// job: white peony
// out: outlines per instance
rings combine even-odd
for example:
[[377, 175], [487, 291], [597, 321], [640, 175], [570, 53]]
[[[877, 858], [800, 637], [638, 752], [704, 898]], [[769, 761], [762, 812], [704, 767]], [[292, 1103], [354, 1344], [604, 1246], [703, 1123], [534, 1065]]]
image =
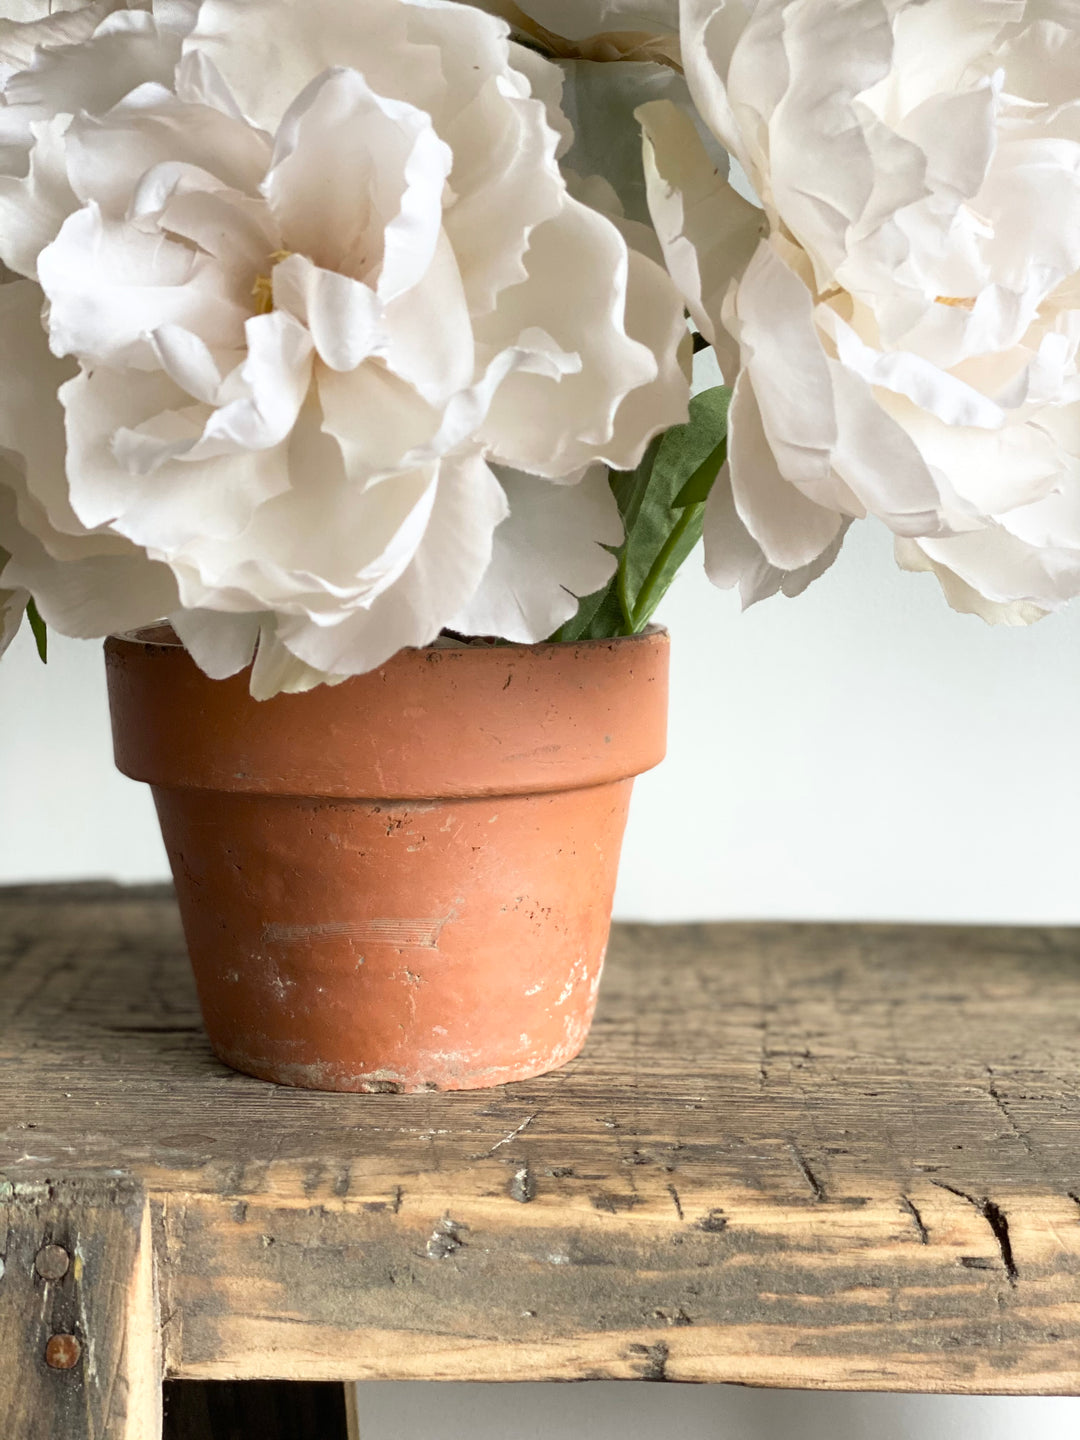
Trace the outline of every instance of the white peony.
[[261, 696], [367, 670], [405, 646], [427, 644], [445, 627], [538, 641], [575, 611], [575, 595], [604, 584], [620, 527], [600, 465], [633, 466], [651, 435], [686, 417], [682, 304], [662, 269], [628, 247], [612, 223], [569, 196], [554, 155], [558, 138], [544, 117], [559, 75], [509, 42], [503, 23], [469, 7], [409, 0], [366, 0], [360, 24], [354, 0], [158, 0], [152, 10], [115, 10], [82, 42], [42, 51], [6, 84], [0, 130], [9, 158], [0, 182], [0, 259], [23, 278], [0, 289], [0, 497], [0, 542], [13, 553], [1, 583], [31, 591], [47, 621], [68, 634], [95, 635], [168, 616], [205, 671], [219, 678], [244, 666], [259, 643], [252, 689]]
[[651, 208], [671, 270], [734, 386], [730, 472], [715, 489], [706, 523], [707, 565], [717, 583], [740, 586], [746, 603], [781, 589], [797, 590], [830, 563], [852, 518], [875, 514], [893, 529], [902, 565], [935, 570], [952, 605], [992, 619], [1022, 621], [1058, 608], [1080, 589], [1080, 29], [1075, 0], [842, 0], [682, 0], [682, 48], [688, 81], [704, 120], [745, 168], [764, 209], [738, 197], [714, 172], [689, 124], [665, 103], [644, 108]]

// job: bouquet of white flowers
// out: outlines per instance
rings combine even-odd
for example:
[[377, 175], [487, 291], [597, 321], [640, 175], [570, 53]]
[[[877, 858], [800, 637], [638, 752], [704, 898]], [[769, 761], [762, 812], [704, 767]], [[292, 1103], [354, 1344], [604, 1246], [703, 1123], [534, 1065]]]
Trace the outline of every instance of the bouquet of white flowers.
[[[205, 672], [222, 678], [255, 660], [252, 692], [264, 696], [362, 672], [445, 631], [527, 642], [640, 629], [704, 523], [708, 574], [750, 601], [802, 588], [834, 560], [850, 520], [873, 513], [893, 529], [903, 566], [935, 570], [951, 603], [993, 619], [1028, 620], [1065, 603], [1080, 579], [1080, 30], [1069, 0], [727, 0], [498, 0], [472, 7], [405, 0], [146, 0], [53, 6], [9, 0], [0, 34], [0, 448], [0, 534], [5, 638], [31, 595], [34, 620], [85, 637], [168, 619]], [[713, 390], [691, 409], [683, 306], [734, 392], [726, 443], [726, 391]], [[753, 188], [729, 182], [725, 150]]]
[[[707, 574], [747, 603], [801, 591], [834, 562], [851, 521], [873, 514], [893, 530], [901, 566], [934, 572], [953, 607], [1012, 624], [1038, 619], [1080, 590], [1080, 26], [1072, 0], [267, 0], [8, 0], [0, 5], [0, 649], [27, 612], [38, 637], [158, 630], [108, 647], [118, 761], [154, 784], [217, 1052], [253, 1073], [347, 1089], [485, 1084], [539, 1072], [577, 1053], [593, 1010], [630, 780], [662, 756], [666, 638], [646, 630], [662, 594], [703, 534]], [[195, 844], [236, 822], [240, 838], [199, 862]], [[383, 992], [396, 996], [392, 1021], [355, 1028]], [[495, 1042], [476, 1038], [485, 1012], [505, 1021]], [[330, 1016], [330, 1039], [288, 1028]], [[328, 855], [342, 862], [328, 915]], [[289, 999], [305, 974], [317, 998]]]

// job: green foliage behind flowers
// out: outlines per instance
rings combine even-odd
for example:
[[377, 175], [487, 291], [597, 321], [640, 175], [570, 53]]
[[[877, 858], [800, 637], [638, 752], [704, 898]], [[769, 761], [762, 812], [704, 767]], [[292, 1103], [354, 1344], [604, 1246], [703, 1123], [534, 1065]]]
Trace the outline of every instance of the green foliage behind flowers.
[[48, 637], [46, 625], [38, 610], [37, 605], [32, 597], [27, 602], [26, 614], [35, 642], [38, 654], [42, 663], [47, 663], [48, 643]]
[[560, 641], [609, 638], [639, 633], [645, 628], [679, 568], [701, 538], [705, 501], [726, 458], [730, 389], [719, 385], [690, 399], [690, 419], [654, 440], [634, 472], [612, 472], [610, 482], [624, 523], [625, 539], [617, 551], [618, 567], [607, 587], [581, 599], [577, 614], [550, 638]]

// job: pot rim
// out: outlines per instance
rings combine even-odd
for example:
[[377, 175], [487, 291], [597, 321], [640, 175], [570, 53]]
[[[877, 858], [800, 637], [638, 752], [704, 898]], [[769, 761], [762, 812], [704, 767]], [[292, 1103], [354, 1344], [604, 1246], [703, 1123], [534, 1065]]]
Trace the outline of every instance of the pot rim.
[[660, 763], [666, 749], [669, 635], [655, 624], [637, 635], [577, 642], [402, 649], [381, 667], [338, 683], [257, 701], [248, 692], [249, 668], [220, 681], [207, 677], [181, 642], [150, 627], [106, 642], [105, 651], [116, 762], [124, 774], [162, 788], [213, 789], [254, 794], [400, 801], [490, 795], [535, 794], [624, 781]]
[[[651, 621], [644, 629], [633, 634], [608, 637], [591, 637], [561, 641], [518, 642], [503, 640], [490, 644], [437, 644], [402, 647], [391, 660], [404, 653], [431, 653], [450, 654], [464, 652], [471, 654], [495, 653], [499, 655], [541, 652], [551, 649], [602, 647], [629, 642], [639, 642], [651, 637], [669, 634], [667, 627]], [[110, 633], [105, 643], [128, 643], [149, 649], [186, 650], [186, 646], [166, 620], [147, 625]]]

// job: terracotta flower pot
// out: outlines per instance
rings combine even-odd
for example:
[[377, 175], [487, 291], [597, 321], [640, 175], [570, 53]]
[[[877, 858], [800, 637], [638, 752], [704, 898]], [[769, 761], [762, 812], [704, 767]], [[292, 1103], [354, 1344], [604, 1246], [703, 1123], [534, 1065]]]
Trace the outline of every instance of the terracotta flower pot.
[[334, 686], [256, 703], [247, 693], [247, 675], [212, 682], [166, 631], [148, 631], [107, 641], [106, 656], [116, 759], [121, 772], [152, 785], [211, 1045], [228, 1066], [279, 1083], [342, 1091], [406, 1091], [484, 1087], [534, 1076], [568, 1062], [585, 1042], [595, 1006], [633, 777], [662, 760], [666, 737], [668, 636], [656, 629], [635, 638], [573, 644], [405, 651], [377, 671]]

